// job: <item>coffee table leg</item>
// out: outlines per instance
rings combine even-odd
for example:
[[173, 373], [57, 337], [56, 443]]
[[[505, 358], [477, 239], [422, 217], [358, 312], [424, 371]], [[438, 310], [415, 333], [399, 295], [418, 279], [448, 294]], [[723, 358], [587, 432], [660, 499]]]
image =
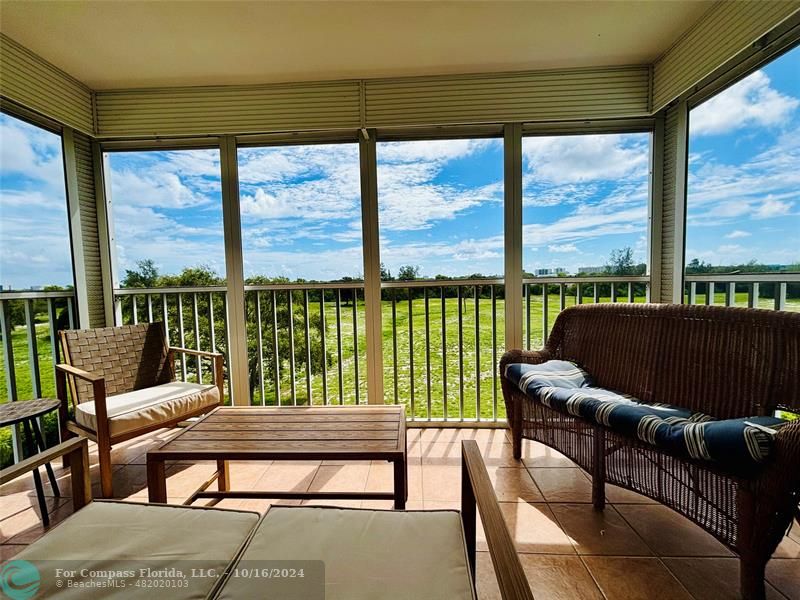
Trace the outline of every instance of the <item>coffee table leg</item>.
[[230, 491], [230, 473], [228, 463], [226, 460], [217, 460], [217, 473], [218, 491]]
[[149, 501], [155, 503], [166, 503], [167, 499], [165, 468], [165, 463], [163, 460], [151, 459], [148, 455], [147, 464], [147, 477]]
[[405, 460], [401, 459], [396, 459], [394, 462], [394, 492], [395, 496], [394, 503], [394, 509], [399, 510], [404, 510], [406, 505], [407, 495], [407, 464]]

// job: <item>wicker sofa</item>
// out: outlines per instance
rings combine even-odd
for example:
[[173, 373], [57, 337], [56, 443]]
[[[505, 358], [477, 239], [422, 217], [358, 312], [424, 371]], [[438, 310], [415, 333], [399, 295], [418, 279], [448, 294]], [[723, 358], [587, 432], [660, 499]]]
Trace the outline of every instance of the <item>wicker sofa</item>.
[[721, 420], [772, 414], [778, 404], [800, 409], [800, 314], [753, 309], [706, 306], [609, 304], [570, 307], [560, 314], [542, 351], [510, 350], [500, 360], [501, 383], [513, 437], [514, 457], [521, 458], [522, 438], [538, 441], [561, 451], [593, 476], [593, 505], [602, 510], [605, 499], [605, 481], [639, 493], [665, 504], [702, 527], [740, 556], [741, 591], [744, 598], [764, 598], [764, 567], [797, 514], [800, 497], [800, 421], [785, 423], [776, 431], [769, 455], [757, 470], [738, 474], [711, 461], [681, 456], [567, 411], [547, 407], [552, 403], [524, 390], [508, 374], [513, 369], [542, 369], [529, 367], [559, 360], [574, 362], [591, 375], [594, 386], [626, 394], [647, 406], [674, 405]]

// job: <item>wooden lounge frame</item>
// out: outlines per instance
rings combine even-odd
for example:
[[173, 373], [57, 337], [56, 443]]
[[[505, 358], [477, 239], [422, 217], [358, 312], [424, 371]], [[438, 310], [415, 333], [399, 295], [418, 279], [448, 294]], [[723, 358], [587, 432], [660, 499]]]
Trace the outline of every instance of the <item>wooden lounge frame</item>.
[[73, 438], [48, 449], [0, 471], [0, 485], [3, 485], [58, 458], [63, 458], [65, 465], [69, 467], [72, 483], [72, 498], [73, 510], [78, 510], [92, 501], [92, 496], [88, 447], [88, 441], [84, 438]]
[[[160, 447], [147, 453], [148, 488], [150, 502], [167, 502], [165, 461], [207, 460], [216, 461], [218, 470], [183, 503], [188, 505], [201, 498], [221, 499], [228, 498], [332, 499], [393, 500], [395, 509], [404, 509], [408, 493], [407, 476], [405, 406], [360, 406], [331, 407], [217, 407]], [[230, 485], [229, 460], [341, 460], [384, 460], [393, 464], [394, 492], [335, 492], [246, 490], [242, 491], [232, 490]], [[218, 490], [208, 490], [215, 481]]]
[[[67, 439], [77, 434], [96, 442], [98, 449], [102, 498], [113, 498], [112, 469], [110, 455], [111, 449], [114, 445], [159, 429], [172, 427], [188, 419], [208, 412], [208, 407], [185, 412], [175, 418], [125, 432], [118, 435], [111, 435], [106, 402], [107, 395], [106, 380], [102, 375], [86, 371], [66, 363], [56, 364], [56, 389], [59, 402], [59, 417], [62, 439]], [[94, 401], [97, 426], [96, 432], [81, 425], [70, 414], [70, 397], [74, 405], [81, 401], [76, 392], [76, 379], [90, 384]], [[166, 347], [167, 359], [171, 373], [175, 373], [175, 354], [179, 353], [209, 359], [213, 362], [213, 383], [218, 389], [220, 401], [224, 398], [224, 387], [223, 372], [224, 358], [222, 354], [169, 346]], [[59, 333], [65, 360], [69, 360], [69, 353], [64, 330]], [[147, 327], [160, 328], [163, 334], [163, 323], [151, 323]]]

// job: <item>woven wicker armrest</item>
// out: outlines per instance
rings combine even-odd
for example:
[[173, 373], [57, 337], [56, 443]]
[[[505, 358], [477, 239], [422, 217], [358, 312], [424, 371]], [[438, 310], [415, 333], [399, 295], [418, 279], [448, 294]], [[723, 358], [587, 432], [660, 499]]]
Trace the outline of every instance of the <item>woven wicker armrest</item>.
[[776, 470], [786, 478], [798, 488], [797, 492], [800, 493], [800, 420], [791, 422], [780, 428], [775, 436], [773, 454]]
[[539, 364], [553, 359], [549, 352], [545, 350], [539, 351], [529, 351], [518, 349], [513, 349], [504, 353], [500, 362], [500, 374], [504, 373], [506, 365], [518, 363], [535, 364]]
[[92, 383], [104, 381], [104, 377], [90, 373], [86, 371], [67, 364], [56, 364], [56, 370], [64, 373], [70, 375], [83, 379]]
[[171, 352], [187, 354], [201, 357], [213, 359], [219, 358], [223, 358], [223, 354], [216, 352], [210, 352], [197, 350], [188, 348], [174, 347], [170, 346], [169, 351]]

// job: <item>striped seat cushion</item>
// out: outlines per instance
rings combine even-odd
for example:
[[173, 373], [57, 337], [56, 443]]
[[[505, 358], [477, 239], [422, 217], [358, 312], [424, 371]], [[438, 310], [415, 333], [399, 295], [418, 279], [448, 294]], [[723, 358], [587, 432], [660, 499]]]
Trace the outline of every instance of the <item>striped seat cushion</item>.
[[775, 432], [788, 421], [772, 417], [756, 416], [745, 418], [722, 420], [673, 405], [643, 402], [632, 396], [597, 387], [588, 373], [572, 362], [553, 360], [538, 365], [512, 364], [507, 366], [504, 375], [522, 391], [551, 409], [588, 420], [622, 434], [663, 449], [677, 456], [712, 462], [719, 468], [736, 475], [751, 476], [766, 461], [771, 451]]

